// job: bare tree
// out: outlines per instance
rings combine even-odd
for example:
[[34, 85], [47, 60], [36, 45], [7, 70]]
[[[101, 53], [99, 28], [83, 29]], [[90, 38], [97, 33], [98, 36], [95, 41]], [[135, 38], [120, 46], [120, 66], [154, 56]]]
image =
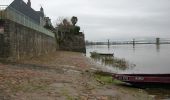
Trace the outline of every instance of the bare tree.
[[69, 18], [59, 17], [58, 18], [56, 22], [56, 27], [60, 27], [61, 26], [66, 27], [71, 26], [71, 22], [67, 19]]
[[63, 23], [64, 17], [60, 17], [62, 16], [58, 17], [56, 23], [56, 27], [61, 26], [63, 26]]
[[63, 18], [63, 24], [66, 28], [67, 27], [71, 26], [71, 22], [69, 21], [67, 21], [69, 20], [65, 18], [64, 20]]

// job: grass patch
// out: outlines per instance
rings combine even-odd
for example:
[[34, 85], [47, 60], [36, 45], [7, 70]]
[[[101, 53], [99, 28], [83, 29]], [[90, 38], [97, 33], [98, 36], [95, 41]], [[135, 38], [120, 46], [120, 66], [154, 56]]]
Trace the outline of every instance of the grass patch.
[[116, 80], [115, 80], [111, 77], [113, 76], [108, 73], [104, 72], [97, 72], [95, 73], [94, 74], [94, 78], [100, 83], [104, 85], [111, 84], [120, 84], [123, 82]]
[[98, 54], [100, 53], [95, 52], [91, 52], [91, 58], [98, 62], [100, 62], [103, 66], [103, 64], [107, 66], [110, 66], [118, 68], [122, 70], [125, 70], [130, 68], [131, 67], [137, 66], [134, 64], [132, 64], [128, 61], [123, 58], [119, 58], [112, 56], [105, 56]]

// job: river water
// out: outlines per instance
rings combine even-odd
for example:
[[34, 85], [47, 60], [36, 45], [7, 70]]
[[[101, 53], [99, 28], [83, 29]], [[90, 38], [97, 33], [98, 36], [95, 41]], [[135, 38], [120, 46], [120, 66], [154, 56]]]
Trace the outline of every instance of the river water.
[[[109, 64], [101, 62], [101, 60], [97, 60], [93, 58], [91, 58], [99, 64], [99, 65], [103, 65], [100, 67], [107, 68], [110, 72], [117, 73], [136, 73], [155, 74], [159, 74], [157, 73], [163, 74], [170, 73], [170, 44], [163, 44], [159, 45], [149, 44], [138, 44], [134, 46], [132, 45], [110, 45], [109, 47], [106, 45], [92, 45], [86, 46], [86, 50], [87, 52], [86, 54], [89, 58], [90, 56], [90, 52], [94, 52], [105, 53], [114, 53], [114, 57], [121, 58], [119, 59], [124, 59], [131, 64], [126, 68], [112, 66], [112, 64]], [[145, 89], [148, 94], [152, 96], [157, 100], [170, 100], [170, 89], [159, 87], [161, 88], [149, 88]]]
[[[114, 56], [121, 59], [124, 59], [132, 65], [125, 69], [119, 68], [112, 66], [107, 65], [109, 64], [104, 65], [112, 72], [123, 73], [137, 73], [154, 74], [161, 74], [170, 73], [170, 44], [155, 45], [153, 44], [139, 44], [134, 46], [132, 45], [112, 45], [108, 47], [107, 45], [95, 45], [87, 46], [87, 56], [90, 57], [90, 52], [97, 51], [95, 52], [104, 53], [114, 53]], [[99, 61], [98, 63], [100, 63]]]

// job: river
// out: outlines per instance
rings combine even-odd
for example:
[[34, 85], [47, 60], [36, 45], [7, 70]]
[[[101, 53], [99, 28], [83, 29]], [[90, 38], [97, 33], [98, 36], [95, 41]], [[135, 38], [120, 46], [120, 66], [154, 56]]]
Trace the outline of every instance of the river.
[[[99, 67], [107, 68], [110, 72], [117, 73], [136, 73], [155, 74], [163, 74], [170, 73], [170, 44], [163, 44], [159, 45], [149, 44], [138, 44], [134, 46], [132, 45], [110, 45], [109, 47], [106, 45], [92, 45], [86, 46], [86, 52], [87, 50], [86, 56], [90, 57], [90, 52], [94, 52], [93, 51], [101, 53], [114, 53], [114, 57], [121, 58], [119, 59], [124, 59], [131, 64], [130, 65], [126, 68], [112, 66], [112, 64], [108, 64], [104, 63], [99, 60], [92, 59], [97, 63], [102, 66]], [[161, 88], [149, 88], [143, 89], [150, 95], [154, 97], [154, 99], [159, 100], [170, 100], [170, 89], [159, 87]]]
[[[114, 66], [105, 65], [105, 67], [110, 68], [108, 69], [112, 72], [123, 73], [137, 73], [154, 74], [161, 74], [170, 73], [170, 44], [163, 44], [159, 45], [149, 44], [138, 44], [134, 46], [132, 45], [112, 45], [108, 47], [107, 45], [91, 45], [86, 47], [87, 54], [86, 54], [89, 58], [90, 56], [90, 52], [97, 51], [95, 52], [106, 53], [114, 53], [114, 57], [121, 58], [119, 59], [124, 59], [130, 63], [131, 64], [136, 66], [128, 66], [130, 67], [125, 70], [124, 68], [123, 70], [120, 68], [114, 68]], [[98, 63], [100, 63], [99, 61]]]

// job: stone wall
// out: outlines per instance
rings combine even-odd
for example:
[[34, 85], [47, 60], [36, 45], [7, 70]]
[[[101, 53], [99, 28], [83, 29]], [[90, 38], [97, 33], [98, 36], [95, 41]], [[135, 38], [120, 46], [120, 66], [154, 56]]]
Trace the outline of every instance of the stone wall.
[[85, 53], [86, 52], [85, 43], [84, 34], [80, 32], [79, 34], [68, 33], [64, 34], [60, 42], [59, 43], [59, 48], [62, 50], [70, 51], [81, 52]]
[[0, 43], [1, 41], [0, 48], [1, 48], [0, 51], [1, 54], [0, 57], [1, 58], [13, 61], [23, 59], [25, 59], [38, 56], [44, 54], [51, 53], [49, 52], [54, 52], [56, 49], [56, 43], [55, 38], [40, 32], [34, 30], [16, 23], [9, 20], [4, 20], [4, 32], [1, 36], [0, 34]]
[[3, 54], [3, 34], [0, 33], [0, 56], [4, 55]]
[[1, 58], [5, 56], [4, 51], [5, 49], [4, 44], [5, 46], [4, 39], [4, 22], [5, 24], [4, 20], [0, 20], [0, 56]]

